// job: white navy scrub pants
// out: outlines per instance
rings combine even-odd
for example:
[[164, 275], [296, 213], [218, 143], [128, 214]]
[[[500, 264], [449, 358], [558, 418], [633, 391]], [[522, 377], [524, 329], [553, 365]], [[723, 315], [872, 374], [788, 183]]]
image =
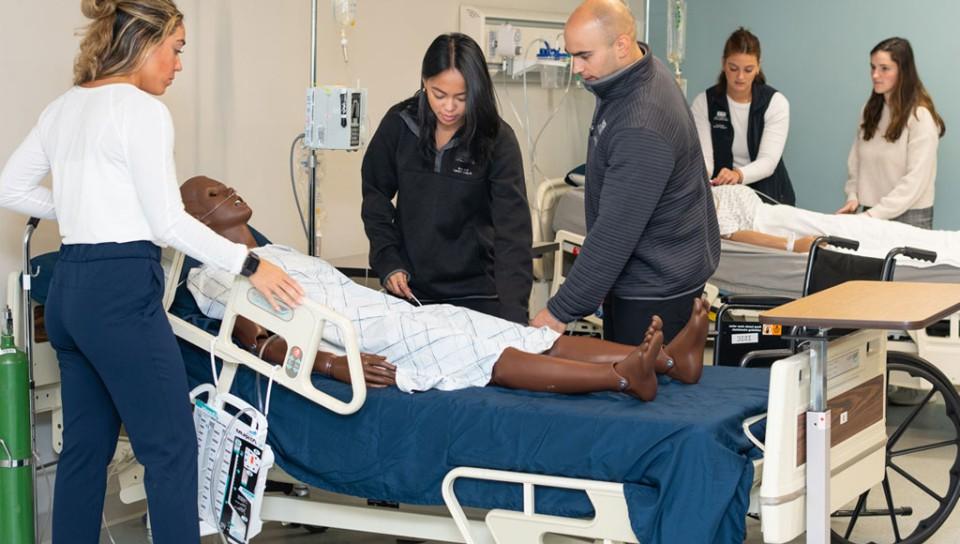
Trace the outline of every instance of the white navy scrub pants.
[[62, 451], [57, 468], [53, 518], [53, 544], [98, 543], [108, 467], [115, 450], [121, 422], [125, 426], [138, 461], [145, 467], [145, 485], [154, 542], [160, 544], [199, 542], [197, 499], [197, 448], [183, 359], [162, 306], [163, 277], [159, 248], [150, 242], [62, 245], [48, 298], [45, 315], [48, 336], [57, 353], [61, 375], [64, 423]]

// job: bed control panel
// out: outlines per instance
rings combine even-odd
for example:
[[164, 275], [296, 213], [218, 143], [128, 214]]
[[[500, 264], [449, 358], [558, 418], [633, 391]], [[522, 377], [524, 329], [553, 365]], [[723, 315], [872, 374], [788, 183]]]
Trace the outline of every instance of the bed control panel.
[[249, 288], [247, 292], [248, 301], [259, 308], [284, 321], [291, 321], [293, 317], [293, 310], [281, 302], [277, 301], [280, 311], [274, 310], [267, 300], [260, 292], [253, 288]]

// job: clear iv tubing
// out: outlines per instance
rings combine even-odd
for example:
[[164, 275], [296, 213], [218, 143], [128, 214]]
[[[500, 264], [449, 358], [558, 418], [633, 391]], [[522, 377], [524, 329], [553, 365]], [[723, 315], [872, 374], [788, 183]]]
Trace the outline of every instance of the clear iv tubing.
[[[524, 70], [522, 75], [523, 89], [523, 97], [525, 113], [525, 128], [528, 152], [532, 149], [532, 136], [530, 132], [529, 111], [529, 105], [527, 89], [527, 61], [530, 48], [539, 42], [542, 42], [547, 48], [550, 45], [544, 40], [540, 38], [536, 38], [529, 43], [525, 49], [522, 59]], [[531, 156], [531, 162], [534, 162]]]
[[569, 93], [569, 90], [573, 80], [573, 76], [572, 59], [568, 67], [568, 77], [566, 86], [563, 94], [557, 105], [547, 118], [534, 139], [530, 149], [531, 163], [533, 172], [539, 172], [544, 179], [548, 176], [542, 171], [541, 171], [536, 161], [536, 150], [540, 139], [545, 132], [550, 123], [562, 107]]
[[[547, 127], [562, 107], [568, 94], [573, 77], [572, 62], [568, 73], [568, 78], [566, 87], [560, 101], [547, 118], [535, 138], [531, 139], [531, 129], [529, 121], [529, 105], [527, 93], [527, 86], [526, 69], [523, 73], [523, 83], [524, 105], [526, 117], [526, 123], [524, 127], [527, 137], [528, 149], [531, 165], [531, 179], [536, 183], [536, 174], [539, 173], [541, 177], [546, 178], [546, 174], [540, 169], [536, 161], [536, 148]], [[531, 47], [541, 41], [547, 48], [550, 45], [543, 39], [537, 38], [529, 43], [523, 54], [523, 61], [525, 66], [526, 64], [528, 55]]]
[[[524, 100], [526, 123], [520, 115], [510, 94], [507, 77], [506, 66], [501, 70], [504, 93], [509, 106], [520, 127], [525, 132], [527, 141], [527, 148], [531, 163], [531, 179], [535, 180], [535, 174], [539, 173], [543, 178], [547, 177], [536, 163], [536, 148], [547, 127], [562, 107], [568, 95], [573, 79], [572, 63], [571, 63], [566, 86], [560, 101], [548, 117], [534, 139], [530, 139], [529, 114], [529, 105], [526, 92], [527, 88], [526, 71], [523, 75]], [[524, 63], [531, 46], [539, 42], [548, 43], [539, 38], [532, 41], [527, 47], [523, 55]]]

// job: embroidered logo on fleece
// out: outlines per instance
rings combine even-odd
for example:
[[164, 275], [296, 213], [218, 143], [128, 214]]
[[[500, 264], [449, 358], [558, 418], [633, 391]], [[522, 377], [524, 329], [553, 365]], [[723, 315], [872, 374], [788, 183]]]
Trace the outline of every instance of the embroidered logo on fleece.
[[592, 139], [592, 144], [596, 145], [600, 136], [601, 136], [607, 125], [607, 123], [604, 118], [596, 128], [594, 131], [594, 127], [591, 127]]
[[712, 123], [712, 128], [721, 129], [727, 129], [729, 121], [728, 115], [726, 111], [717, 111], [714, 116]]

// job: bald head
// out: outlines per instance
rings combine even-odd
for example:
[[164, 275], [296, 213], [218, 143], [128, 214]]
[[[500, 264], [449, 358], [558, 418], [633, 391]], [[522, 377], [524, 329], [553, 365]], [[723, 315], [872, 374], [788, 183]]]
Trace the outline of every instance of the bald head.
[[621, 0], [586, 0], [572, 13], [567, 22], [567, 27], [576, 26], [595, 26], [598, 31], [603, 32], [609, 42], [614, 41], [618, 36], [625, 35], [632, 41], [636, 41], [636, 21], [628, 6]]
[[566, 23], [564, 31], [565, 48], [573, 58], [573, 70], [587, 82], [600, 79], [632, 64], [644, 56], [636, 41], [636, 25], [634, 17], [627, 6], [620, 0], [586, 0], [571, 14]]

